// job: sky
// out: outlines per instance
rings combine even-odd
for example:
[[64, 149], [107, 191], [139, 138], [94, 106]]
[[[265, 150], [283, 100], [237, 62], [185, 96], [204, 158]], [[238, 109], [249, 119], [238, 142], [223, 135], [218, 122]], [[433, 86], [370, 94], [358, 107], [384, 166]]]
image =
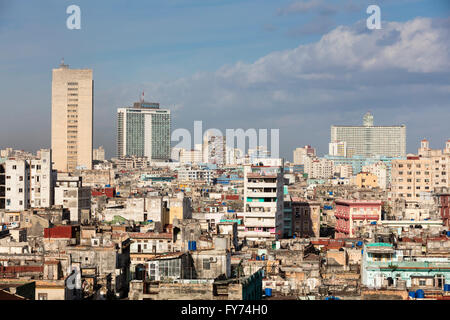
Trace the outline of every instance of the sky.
[[[10, 147], [32, 151], [51, 146], [51, 71], [63, 60], [72, 68], [92, 68], [94, 76], [94, 147], [104, 146], [108, 158], [116, 155], [116, 108], [132, 105], [145, 92], [145, 100], [157, 102], [172, 111], [172, 129], [185, 128], [192, 131], [196, 120], [203, 120], [203, 129], [280, 129], [280, 155], [290, 160], [294, 149], [308, 144], [317, 148], [319, 155], [327, 154], [331, 125], [360, 125], [364, 114], [370, 110], [374, 115], [375, 125], [407, 125], [407, 152], [416, 153], [420, 139], [427, 138], [433, 148], [442, 148], [450, 134], [450, 1], [446, 0], [222, 0], [151, 0], [147, 1], [103, 0], [0, 0], [0, 148]], [[381, 10], [382, 30], [369, 30], [366, 25], [367, 6], [377, 4]], [[66, 8], [73, 3], [81, 8], [81, 30], [68, 30]]]

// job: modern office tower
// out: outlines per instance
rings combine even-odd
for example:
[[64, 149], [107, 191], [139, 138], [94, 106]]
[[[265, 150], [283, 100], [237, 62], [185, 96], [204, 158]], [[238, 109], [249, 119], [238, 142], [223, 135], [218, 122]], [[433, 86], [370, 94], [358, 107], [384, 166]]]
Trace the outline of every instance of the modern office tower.
[[128, 156], [146, 157], [151, 161], [165, 161], [170, 159], [171, 155], [171, 115], [169, 110], [165, 109], [160, 109], [159, 103], [151, 103], [143, 101], [134, 103], [134, 107], [118, 108], [117, 157], [122, 158]]
[[244, 234], [246, 239], [252, 241], [256, 241], [275, 240], [281, 237], [283, 229], [283, 187], [284, 181], [283, 166], [279, 167], [246, 165], [244, 167], [244, 220], [245, 230]]
[[406, 125], [392, 126], [373, 126], [373, 115], [368, 112], [364, 117], [363, 126], [331, 126], [331, 142], [340, 141], [345, 141], [347, 145], [347, 156], [360, 155], [366, 157], [376, 156], [397, 157], [406, 157]]
[[5, 209], [8, 211], [22, 211], [28, 209], [30, 206], [30, 200], [29, 196], [30, 188], [30, 166], [27, 160], [10, 158], [5, 161], [5, 187], [6, 191], [5, 195], [6, 201]]
[[105, 159], [105, 151], [102, 145], [98, 148], [93, 150], [93, 160], [98, 161], [104, 161]]
[[52, 152], [54, 165], [54, 169], [60, 172], [70, 172], [76, 169], [92, 169], [93, 127], [93, 71], [90, 69], [70, 69], [63, 61], [58, 69], [53, 69], [52, 84]]
[[296, 165], [304, 165], [304, 161], [305, 157], [313, 157], [317, 154], [316, 153], [315, 149], [308, 145], [302, 148], [296, 148], [293, 152], [293, 163]]
[[50, 207], [53, 203], [54, 188], [53, 183], [54, 180], [52, 174], [52, 154], [51, 150], [47, 149], [43, 149], [38, 152], [37, 158], [31, 159], [30, 162], [31, 175], [30, 180], [31, 191], [30, 192], [30, 203], [31, 207], [38, 208], [46, 208]]

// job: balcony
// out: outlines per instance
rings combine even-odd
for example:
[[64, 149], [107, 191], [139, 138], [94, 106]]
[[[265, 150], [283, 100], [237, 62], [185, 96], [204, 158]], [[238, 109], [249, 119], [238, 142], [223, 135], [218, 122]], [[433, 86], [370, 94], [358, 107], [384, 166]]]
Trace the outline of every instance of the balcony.
[[273, 238], [275, 237], [275, 233], [273, 234], [269, 232], [257, 231], [245, 231], [244, 234], [245, 237], [248, 238]]
[[277, 197], [277, 193], [275, 192], [257, 192], [247, 191], [247, 197], [258, 198], [275, 198]]
[[338, 218], [346, 219], [347, 220], [349, 219], [349, 215], [348, 213], [338, 212], [336, 210], [335, 215], [335, 217]]
[[271, 228], [275, 228], [276, 226], [275, 220], [266, 222], [256, 221], [253, 219], [249, 220], [245, 219], [244, 222], [245, 227], [259, 227], [263, 228], [264, 227]]
[[276, 208], [277, 206], [277, 202], [247, 202], [246, 205], [253, 208]]
[[276, 212], [245, 212], [247, 213], [243, 213], [242, 216], [245, 220], [245, 218], [253, 217], [258, 218], [256, 217], [269, 218], [274, 218], [276, 214]]
[[247, 188], [277, 188], [277, 183], [273, 183], [255, 182], [248, 182], [246, 185]]
[[379, 220], [379, 216], [375, 215], [357, 215], [353, 214], [352, 217], [353, 220]]

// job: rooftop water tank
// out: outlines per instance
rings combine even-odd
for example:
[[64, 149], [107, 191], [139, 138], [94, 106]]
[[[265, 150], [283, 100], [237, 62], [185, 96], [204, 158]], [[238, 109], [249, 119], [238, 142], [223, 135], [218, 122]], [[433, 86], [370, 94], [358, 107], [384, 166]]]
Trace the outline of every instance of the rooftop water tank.
[[420, 289], [416, 291], [416, 298], [423, 298], [425, 297], [424, 292], [422, 289]]
[[265, 294], [267, 297], [271, 297], [272, 295], [272, 289], [270, 288], [265, 288]]
[[444, 291], [448, 291], [446, 292], [450, 291], [450, 284], [444, 284]]
[[416, 297], [416, 293], [414, 291], [410, 291], [408, 294], [409, 298], [415, 298]]
[[357, 244], [357, 246], [362, 246], [363, 244], [363, 242], [362, 241], [358, 241]]

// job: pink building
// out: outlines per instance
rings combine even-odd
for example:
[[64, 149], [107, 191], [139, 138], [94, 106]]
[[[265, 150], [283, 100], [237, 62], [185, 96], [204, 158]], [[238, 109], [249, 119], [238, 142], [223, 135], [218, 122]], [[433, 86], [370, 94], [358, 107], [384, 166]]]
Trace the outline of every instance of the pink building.
[[365, 225], [380, 221], [381, 219], [381, 211], [382, 201], [372, 200], [335, 200], [336, 207], [335, 212], [336, 223], [335, 228], [335, 239], [346, 238], [350, 238], [354, 237], [355, 228]]

